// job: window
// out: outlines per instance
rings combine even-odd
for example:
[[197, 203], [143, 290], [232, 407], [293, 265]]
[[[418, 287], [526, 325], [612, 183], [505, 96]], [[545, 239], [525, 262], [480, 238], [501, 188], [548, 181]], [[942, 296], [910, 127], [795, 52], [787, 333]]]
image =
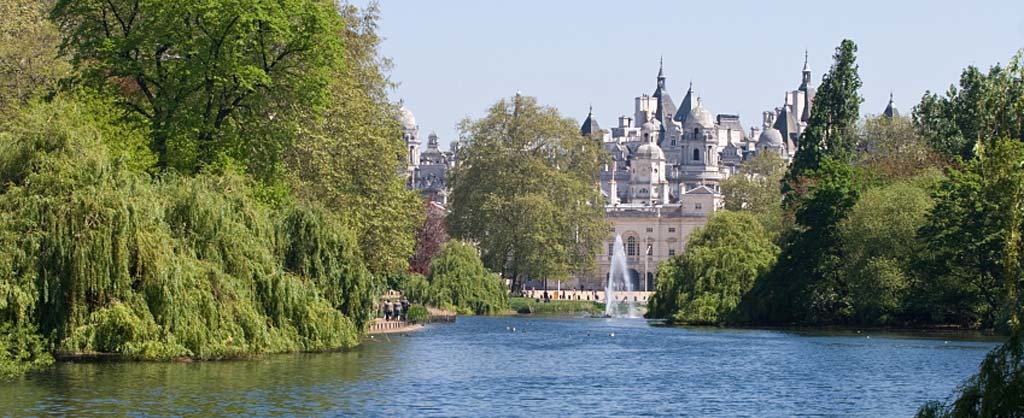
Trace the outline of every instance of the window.
[[671, 227], [667, 229], [669, 233], [674, 233], [676, 232], [676, 228], [672, 227]]
[[698, 149], [694, 149], [693, 152], [693, 160], [695, 161], [699, 161], [700, 157], [700, 152]]
[[650, 256], [651, 256], [655, 253], [654, 252], [653, 244], [647, 244], [645, 255]]
[[646, 230], [646, 232], [651, 233], [653, 232], [653, 228], [651, 227], [647, 227]]
[[627, 240], [627, 254], [630, 256], [636, 256], [638, 251], [637, 243], [635, 237], [629, 237]]
[[698, 137], [699, 132], [699, 128], [694, 128], [693, 133], [693, 137], [696, 138]]
[[698, 210], [702, 210], [702, 203], [698, 202], [696, 203], [695, 204], [695, 209]]
[[608, 253], [609, 255], [613, 255], [614, 249], [614, 243], [609, 243], [608, 246]]
[[675, 249], [669, 249], [668, 252], [669, 257], [677, 255], [676, 254]]

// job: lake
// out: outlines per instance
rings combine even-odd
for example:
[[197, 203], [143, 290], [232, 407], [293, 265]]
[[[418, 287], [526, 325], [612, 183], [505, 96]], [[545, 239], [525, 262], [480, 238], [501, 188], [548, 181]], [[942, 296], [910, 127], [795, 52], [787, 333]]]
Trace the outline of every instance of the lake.
[[0, 415], [11, 415], [266, 416], [866, 416], [912, 416], [924, 401], [947, 398], [962, 381], [976, 372], [982, 358], [998, 342], [882, 333], [826, 333], [652, 326], [640, 319], [462, 317], [454, 324], [436, 324], [407, 335], [378, 336], [348, 352], [270, 356], [254, 361], [176, 363], [61, 363], [46, 372], [0, 386]]

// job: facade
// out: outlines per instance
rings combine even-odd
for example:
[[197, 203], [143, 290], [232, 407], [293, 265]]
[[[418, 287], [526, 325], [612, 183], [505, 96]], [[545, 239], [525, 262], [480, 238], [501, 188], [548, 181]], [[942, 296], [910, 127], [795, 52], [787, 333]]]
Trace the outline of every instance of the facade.
[[607, 282], [613, 243], [617, 234], [623, 238], [634, 290], [653, 290], [657, 266], [663, 261], [684, 251], [687, 240], [695, 229], [704, 225], [711, 214], [722, 207], [721, 181], [737, 173], [745, 160], [760, 152], [776, 152], [788, 161], [796, 151], [799, 138], [806, 126], [815, 93], [805, 55], [801, 83], [797, 89], [786, 92], [783, 106], [763, 113], [761, 127], [744, 128], [738, 115], [725, 114], [713, 115], [700, 96], [695, 95], [692, 82], [677, 107], [669, 92], [663, 68], [659, 68], [654, 94], [635, 97], [633, 114], [618, 116], [618, 125], [608, 130], [602, 130], [591, 109], [581, 128], [581, 134], [601, 143], [611, 160], [601, 172], [600, 185], [605, 201], [605, 217], [611, 224], [611, 230], [599, 256], [596, 271], [563, 285], [601, 290]]
[[421, 140], [419, 134], [419, 127], [412, 112], [403, 106], [399, 110], [398, 120], [401, 124], [403, 139], [406, 145], [405, 168], [404, 174], [408, 188], [420, 191], [426, 197], [442, 206], [447, 205], [449, 191], [446, 184], [446, 175], [449, 168], [453, 167], [456, 161], [457, 141], [453, 142], [450, 151], [442, 151], [439, 147], [439, 139], [436, 133], [431, 132], [428, 136], [426, 149], [421, 151]]

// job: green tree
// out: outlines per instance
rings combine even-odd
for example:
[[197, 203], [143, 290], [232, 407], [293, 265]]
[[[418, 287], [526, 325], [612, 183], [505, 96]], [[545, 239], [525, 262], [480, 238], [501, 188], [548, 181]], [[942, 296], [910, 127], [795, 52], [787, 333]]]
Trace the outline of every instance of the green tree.
[[867, 190], [851, 209], [847, 217], [839, 223], [839, 232], [842, 240], [843, 264], [843, 274], [849, 286], [854, 322], [865, 324], [884, 324], [894, 322], [901, 314], [914, 279], [912, 267], [923, 250], [923, 243], [917, 239], [917, 231], [925, 224], [926, 218], [933, 204], [930, 194], [941, 177], [936, 171], [916, 179], [909, 179], [884, 186]]
[[1012, 59], [1006, 68], [997, 65], [990, 68], [987, 75], [974, 66], [967, 67], [960, 77], [959, 88], [951, 85], [944, 97], [927, 91], [921, 101], [913, 110], [914, 123], [923, 138], [935, 151], [949, 159], [959, 158], [967, 160], [975, 155], [975, 144], [980, 141], [1006, 137], [1019, 139], [1024, 133], [1024, 85], [1021, 81], [1020, 72], [1023, 51], [1019, 51]]
[[293, 146], [285, 151], [285, 162], [293, 178], [292, 187], [299, 199], [321, 202], [341, 215], [348, 226], [356, 232], [366, 264], [375, 275], [391, 275], [405, 271], [414, 250], [416, 232], [424, 220], [423, 203], [417, 192], [407, 190], [400, 173], [405, 147], [396, 118], [397, 108], [387, 100], [387, 92], [393, 85], [385, 76], [391, 62], [379, 55], [380, 40], [377, 30], [379, 11], [374, 5], [362, 10], [346, 4], [340, 11], [345, 27], [342, 36], [345, 45], [343, 55], [346, 65], [332, 69], [332, 81], [326, 92], [331, 102], [321, 111], [308, 110]]
[[448, 222], [453, 237], [478, 243], [485, 265], [513, 281], [513, 289], [518, 289], [524, 277], [557, 278], [589, 269], [607, 231], [597, 179], [604, 153], [600, 145], [580, 135], [574, 121], [560, 116], [556, 109], [538, 105], [536, 99], [517, 95], [511, 100], [502, 100], [491, 107], [484, 119], [463, 121], [460, 127], [464, 145], [459, 151], [460, 164], [451, 172], [449, 182], [452, 188], [452, 204]]
[[64, 46], [86, 83], [114, 94], [125, 108], [147, 119], [152, 132], [151, 147], [158, 156], [160, 167], [173, 167], [189, 173], [205, 165], [238, 162], [265, 180], [276, 174], [280, 151], [287, 147], [301, 120], [296, 111], [319, 107], [327, 103], [331, 70], [342, 65], [341, 22], [333, 2], [326, 0], [286, 0], [271, 2], [248, 0], [186, 0], [169, 2], [150, 0], [58, 0], [52, 15], [64, 32]]
[[779, 251], [758, 219], [750, 213], [723, 211], [712, 216], [704, 227], [695, 231], [688, 241], [686, 252], [659, 265], [657, 289], [649, 305], [648, 317], [665, 318], [677, 323], [696, 324], [719, 324], [729, 319], [742, 298], [751, 288], [756, 278], [768, 271], [775, 262]]
[[1, 0], [0, 5], [0, 16], [4, 16], [0, 23], [0, 115], [8, 114], [11, 108], [24, 104], [31, 98], [56, 87], [57, 82], [69, 74], [70, 66], [63, 58], [58, 55], [59, 35], [57, 28], [47, 19], [53, 0]]
[[846, 321], [851, 313], [848, 286], [838, 272], [843, 257], [838, 226], [858, 198], [850, 162], [857, 139], [857, 124], [861, 100], [858, 91], [861, 84], [855, 61], [856, 44], [845, 39], [836, 50], [833, 65], [825, 76], [816, 96], [807, 129], [802, 136], [791, 166], [783, 180], [784, 205], [795, 221], [795, 227], [788, 232], [778, 261], [772, 270], [758, 281], [744, 302], [745, 321], [770, 323], [790, 323], [795, 322], [828, 323]]
[[783, 190], [786, 194], [786, 201], [791, 207], [802, 194], [798, 185], [807, 173], [819, 169], [823, 157], [830, 156], [837, 161], [849, 160], [857, 142], [857, 126], [860, 106], [863, 101], [858, 92], [862, 84], [858, 72], [855, 55], [857, 51], [857, 45], [851, 40], [843, 40], [833, 56], [834, 61], [830, 71], [825, 74], [815, 96], [808, 125], [801, 137], [791, 165], [784, 179]]
[[727, 210], [749, 212], [758, 218], [767, 231], [774, 239], [780, 236], [783, 229], [781, 204], [782, 200], [781, 186], [780, 182], [786, 171], [786, 164], [778, 153], [770, 152], [760, 152], [754, 157], [744, 162], [738, 174], [730, 177], [722, 182], [721, 188]]
[[430, 287], [428, 301], [435, 306], [454, 306], [458, 311], [480, 315], [497, 313], [507, 307], [507, 289], [498, 276], [486, 270], [475, 248], [463, 242], [453, 240], [445, 244], [441, 251], [431, 262], [429, 279]]
[[1021, 278], [1019, 259], [1021, 188], [1024, 181], [1024, 147], [1018, 141], [1002, 140], [979, 148], [977, 156], [960, 169], [949, 169], [949, 180], [943, 181], [935, 195], [936, 205], [929, 215], [927, 224], [921, 229], [921, 237], [927, 244], [926, 260], [921, 266], [923, 281], [916, 295], [915, 310], [932, 322], [953, 322], [972, 326], [1003, 327], [1002, 319], [1009, 320], [1020, 302], [1016, 289]]
[[930, 148], [914, 127], [912, 120], [901, 116], [889, 117], [883, 116], [866, 117], [860, 130], [858, 151], [853, 161], [858, 182], [864, 188], [888, 184], [916, 176], [924, 172], [945, 166], [945, 161]]

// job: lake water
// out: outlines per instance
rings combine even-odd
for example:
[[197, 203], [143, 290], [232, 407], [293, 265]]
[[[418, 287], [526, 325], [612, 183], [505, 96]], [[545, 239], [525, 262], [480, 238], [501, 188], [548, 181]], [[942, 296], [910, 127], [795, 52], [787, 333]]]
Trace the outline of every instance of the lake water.
[[357, 349], [340, 353], [271, 356], [255, 361], [177, 363], [63, 363], [46, 372], [0, 386], [0, 415], [273, 416], [816, 416], [910, 416], [927, 400], [947, 398], [963, 380], [974, 373], [995, 342], [938, 339], [890, 334], [822, 334], [756, 330], [657, 327], [642, 320], [565, 318], [463, 317], [455, 324], [438, 324], [408, 335], [378, 336]]

